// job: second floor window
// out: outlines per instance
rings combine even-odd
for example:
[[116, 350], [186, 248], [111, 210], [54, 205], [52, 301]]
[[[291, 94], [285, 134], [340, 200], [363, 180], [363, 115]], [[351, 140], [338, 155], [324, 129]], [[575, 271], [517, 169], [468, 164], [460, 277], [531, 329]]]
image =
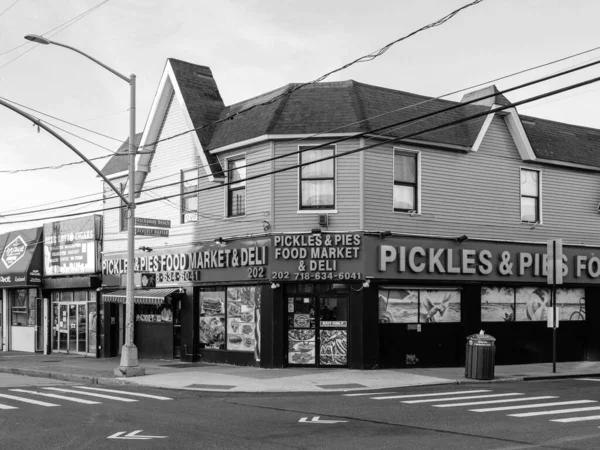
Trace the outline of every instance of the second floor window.
[[521, 172], [521, 220], [524, 222], [540, 222], [541, 211], [540, 210], [540, 175], [539, 171], [522, 169]]
[[227, 161], [228, 171], [228, 178], [231, 183], [227, 187], [228, 191], [227, 198], [227, 203], [228, 217], [241, 216], [245, 215], [246, 203], [246, 163], [245, 158], [236, 158]]
[[414, 211], [418, 210], [417, 200], [418, 198], [418, 153], [408, 153], [394, 150], [394, 175], [393, 198], [393, 206], [395, 211]]
[[[328, 160], [307, 165], [300, 168], [300, 209], [335, 209], [335, 159]], [[300, 146], [300, 163], [302, 164], [335, 155], [335, 146], [329, 146], [312, 150], [302, 150], [312, 148], [309, 146], [306, 147]]]
[[181, 223], [197, 222], [198, 218], [198, 193], [196, 192], [198, 188], [198, 173], [196, 169], [181, 172]]

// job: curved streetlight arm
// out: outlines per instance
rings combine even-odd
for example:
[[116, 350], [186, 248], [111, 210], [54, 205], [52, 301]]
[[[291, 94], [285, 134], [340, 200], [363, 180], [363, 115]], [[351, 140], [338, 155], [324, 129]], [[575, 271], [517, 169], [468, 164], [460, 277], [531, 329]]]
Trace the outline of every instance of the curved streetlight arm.
[[99, 169], [86, 157], [71, 144], [53, 130], [47, 126], [38, 119], [23, 111], [11, 104], [1, 99], [0, 100], [0, 105], [4, 106], [16, 112], [29, 120], [41, 128], [42, 128], [51, 134], [60, 141], [67, 146], [73, 151], [91, 167], [112, 189], [128, 206], [129, 200], [123, 195]]
[[[96, 63], [112, 73], [127, 82], [131, 84], [131, 79], [122, 74], [103, 63], [93, 57], [82, 51], [74, 47], [73, 47], [47, 39], [48, 38], [42, 38], [50, 44], [66, 48], [76, 52], [82, 55]], [[38, 40], [33, 42], [39, 42]]]

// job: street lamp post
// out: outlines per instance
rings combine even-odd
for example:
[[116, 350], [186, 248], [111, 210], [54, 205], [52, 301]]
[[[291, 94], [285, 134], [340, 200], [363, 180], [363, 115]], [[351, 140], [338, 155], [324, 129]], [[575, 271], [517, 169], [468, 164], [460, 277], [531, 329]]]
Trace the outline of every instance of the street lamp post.
[[87, 54], [73, 47], [50, 40], [41, 36], [31, 35], [25, 35], [25, 39], [41, 44], [47, 45], [52, 44], [72, 50], [91, 60], [125, 81], [130, 85], [130, 117], [129, 144], [128, 199], [127, 206], [128, 210], [127, 225], [127, 267], [126, 290], [126, 337], [121, 353], [120, 366], [114, 369], [115, 376], [136, 376], [145, 374], [145, 370], [139, 366], [138, 352], [134, 342], [134, 263], [135, 229], [135, 157], [136, 153], [135, 144], [136, 76], [132, 74], [127, 77]]

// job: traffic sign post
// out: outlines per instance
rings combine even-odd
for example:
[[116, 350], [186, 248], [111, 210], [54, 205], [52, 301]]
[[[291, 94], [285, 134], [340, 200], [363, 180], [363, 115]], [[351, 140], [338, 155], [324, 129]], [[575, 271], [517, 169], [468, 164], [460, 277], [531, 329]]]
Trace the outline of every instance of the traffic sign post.
[[552, 303], [551, 318], [549, 316], [548, 325], [553, 327], [553, 373], [556, 373], [556, 346], [557, 335], [556, 337], [557, 321], [556, 292], [556, 284], [563, 284], [562, 262], [563, 246], [562, 239], [554, 239], [547, 242], [547, 281], [550, 286], [551, 284], [551, 301]]

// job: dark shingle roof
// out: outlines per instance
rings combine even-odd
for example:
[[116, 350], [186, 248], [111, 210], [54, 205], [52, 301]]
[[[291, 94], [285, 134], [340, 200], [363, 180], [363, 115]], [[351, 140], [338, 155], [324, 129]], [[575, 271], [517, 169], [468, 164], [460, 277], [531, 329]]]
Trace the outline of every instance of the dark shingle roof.
[[[129, 151], [129, 138], [127, 138], [121, 145], [117, 151], [116, 154], [111, 157], [101, 171], [103, 175], [108, 176], [120, 172], [127, 171], [129, 166], [129, 159], [127, 155]], [[136, 150], [139, 145], [143, 133], [136, 133], [134, 142]]]
[[592, 128], [585, 127], [521, 115], [522, 123], [535, 154], [539, 158], [549, 160], [600, 167], [600, 130]]
[[211, 172], [215, 175], [220, 174], [222, 170], [217, 157], [206, 151], [213, 131], [214, 126], [204, 127], [219, 118], [221, 112], [225, 106], [223, 102], [216, 83], [209, 67], [197, 65], [174, 59], [168, 58], [185, 101], [188, 112], [199, 139], [211, 168]]
[[[282, 94], [292, 92], [267, 105], [254, 108], [227, 121], [217, 124], [210, 142], [209, 150], [267, 134], [304, 134], [326, 132], [364, 132], [420, 116], [420, 115], [441, 110], [457, 103], [364, 84], [350, 80], [309, 85], [297, 90], [297, 84], [288, 85], [264, 95], [225, 108], [221, 114], [221, 119]], [[472, 145], [483, 122], [484, 117], [473, 121], [414, 137], [420, 140], [468, 147]], [[469, 105], [449, 112], [437, 115], [420, 123], [397, 129], [392, 129], [380, 132], [397, 138], [426, 128], [462, 118], [474, 113], [485, 111], [485, 107]], [[413, 106], [423, 102], [427, 102], [418, 106]]]

